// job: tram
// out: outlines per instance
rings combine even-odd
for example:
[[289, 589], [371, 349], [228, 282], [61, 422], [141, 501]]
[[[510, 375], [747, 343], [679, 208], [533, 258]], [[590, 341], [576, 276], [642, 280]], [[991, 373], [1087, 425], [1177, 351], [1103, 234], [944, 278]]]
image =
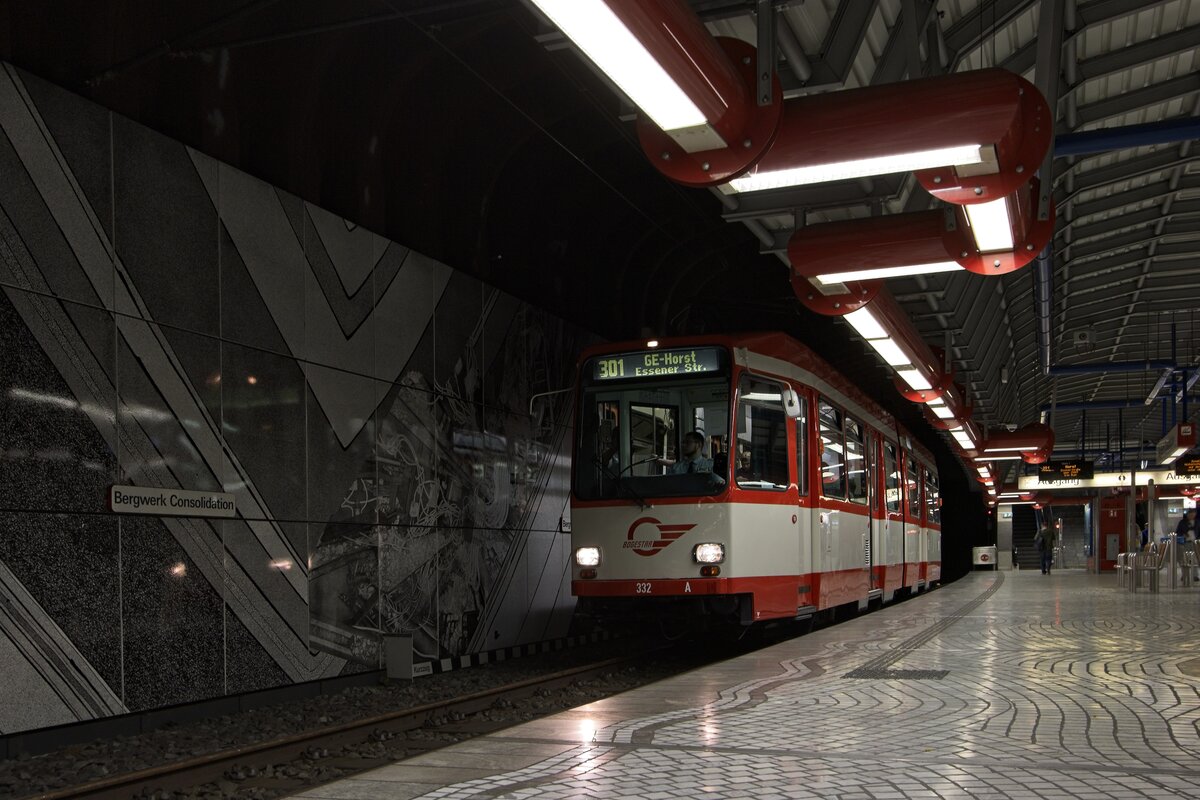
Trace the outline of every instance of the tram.
[[812, 616], [829, 609], [882, 602], [932, 586], [941, 580], [941, 540], [938, 477], [933, 461], [888, 412], [804, 345], [779, 332], [607, 344], [586, 349], [579, 360], [571, 500], [572, 588], [582, 614], [623, 617], [665, 609], [741, 625]]

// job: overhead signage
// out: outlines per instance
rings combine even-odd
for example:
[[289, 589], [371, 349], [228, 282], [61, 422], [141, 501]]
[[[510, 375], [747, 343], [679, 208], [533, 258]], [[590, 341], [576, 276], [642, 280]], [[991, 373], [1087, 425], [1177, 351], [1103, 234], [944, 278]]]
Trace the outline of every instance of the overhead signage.
[[[1038, 475], [1021, 476], [1018, 480], [1018, 491], [1034, 491], [1052, 489], [1120, 488], [1132, 486], [1131, 473], [1127, 471], [1118, 473], [1097, 473], [1090, 479], [1059, 480], [1050, 485], [1040, 480]], [[1175, 470], [1158, 469], [1136, 472], [1136, 486], [1146, 486], [1151, 479], [1157, 485], [1190, 485], [1196, 483], [1196, 477], [1180, 473]]]
[[602, 381], [636, 378], [659, 377], [714, 372], [721, 370], [721, 349], [717, 347], [701, 347], [646, 351], [601, 356], [591, 359], [591, 376], [593, 380]]
[[1038, 479], [1040, 483], [1062, 481], [1089, 480], [1094, 477], [1093, 461], [1049, 461], [1040, 465], [1038, 471]]
[[1197, 442], [1196, 426], [1190, 423], [1181, 423], [1173, 426], [1170, 430], [1157, 445], [1156, 450], [1157, 463], [1169, 463], [1174, 459], [1196, 446]]
[[112, 485], [109, 494], [109, 509], [115, 513], [148, 515], [232, 518], [236, 516], [236, 503], [234, 494], [219, 492]]
[[1190, 454], [1178, 458], [1175, 463], [1173, 469], [1176, 474], [1194, 478], [1200, 475], [1200, 454]]

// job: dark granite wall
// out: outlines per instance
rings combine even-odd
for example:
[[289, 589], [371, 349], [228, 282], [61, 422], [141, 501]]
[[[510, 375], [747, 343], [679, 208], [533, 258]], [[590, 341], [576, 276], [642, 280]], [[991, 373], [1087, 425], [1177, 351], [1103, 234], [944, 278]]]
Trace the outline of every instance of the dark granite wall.
[[[383, 634], [412, 633], [420, 657], [436, 659], [563, 636], [571, 618], [567, 541], [558, 528], [567, 500], [570, 395], [555, 395], [528, 412], [531, 395], [570, 385], [575, 355], [588, 337], [571, 324], [6, 65], [0, 65], [0, 671], [0, 735], [381, 667]], [[230, 492], [238, 498], [236, 519], [113, 515], [105, 503], [113, 483]]]

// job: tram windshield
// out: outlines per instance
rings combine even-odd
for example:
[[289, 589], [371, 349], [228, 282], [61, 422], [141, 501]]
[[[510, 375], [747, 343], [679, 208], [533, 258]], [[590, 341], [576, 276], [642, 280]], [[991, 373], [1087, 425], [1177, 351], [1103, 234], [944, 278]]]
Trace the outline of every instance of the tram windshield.
[[728, 459], [730, 382], [727, 356], [721, 348], [703, 347], [644, 351], [595, 357], [584, 364], [574, 476], [575, 494], [581, 499], [598, 499], [709, 495], [721, 492], [730, 480]]

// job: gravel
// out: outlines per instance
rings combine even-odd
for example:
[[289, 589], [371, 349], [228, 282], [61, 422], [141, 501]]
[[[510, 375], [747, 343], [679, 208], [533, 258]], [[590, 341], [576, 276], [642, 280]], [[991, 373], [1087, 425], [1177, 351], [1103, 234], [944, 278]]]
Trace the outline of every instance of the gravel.
[[[113, 775], [145, 769], [227, 749], [280, 738], [307, 731], [458, 697], [628, 653], [641, 646], [619, 641], [594, 644], [405, 681], [349, 688], [340, 692], [176, 726], [171, 724], [142, 734], [95, 741], [32, 757], [25, 754], [0, 763], [0, 798], [20, 797], [60, 789]], [[504, 727], [597, 700], [674, 674], [715, 658], [703, 648], [682, 647], [618, 667], [558, 689], [539, 689], [531, 696], [516, 700], [500, 698], [490, 708], [474, 714], [448, 713], [404, 733], [376, 729], [364, 741], [331, 751], [315, 745], [294, 761], [266, 766], [235, 766], [227, 770], [222, 780], [179, 792], [158, 791], [141, 797], [175, 800], [235, 797], [247, 800], [268, 800], [469, 738], [487, 728]]]

